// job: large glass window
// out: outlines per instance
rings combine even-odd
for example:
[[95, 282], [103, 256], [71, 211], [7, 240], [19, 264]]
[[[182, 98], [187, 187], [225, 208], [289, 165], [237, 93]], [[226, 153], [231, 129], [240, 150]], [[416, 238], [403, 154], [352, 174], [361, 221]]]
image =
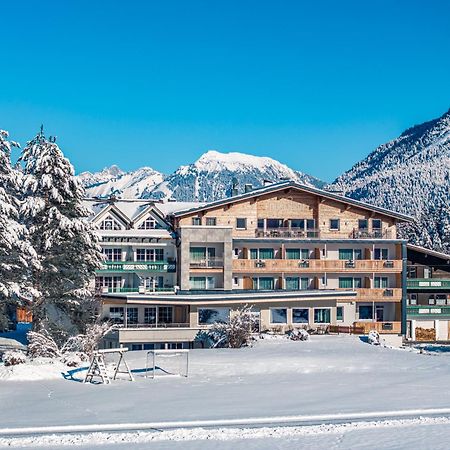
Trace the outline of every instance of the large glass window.
[[190, 250], [190, 255], [191, 261], [198, 261], [205, 260], [206, 258], [206, 247], [191, 247]]
[[134, 307], [130, 308], [131, 307], [127, 308], [127, 324], [137, 324], [138, 322], [138, 308]]
[[147, 324], [156, 324], [156, 307], [146, 307], [144, 310], [144, 323]]
[[300, 288], [300, 281], [299, 277], [286, 277], [285, 281], [287, 290], [299, 290]]
[[375, 248], [374, 251], [374, 259], [377, 260], [388, 260], [388, 249], [386, 248]]
[[287, 248], [286, 251], [286, 259], [292, 259], [296, 260], [305, 259], [309, 259], [310, 253], [308, 249], [291, 248]]
[[349, 289], [353, 288], [353, 278], [349, 277], [339, 277], [339, 288], [342, 288]]
[[326, 323], [330, 323], [331, 321], [331, 312], [330, 308], [315, 308], [314, 311], [314, 323], [319, 324]]
[[110, 321], [114, 323], [115, 324], [123, 324], [124, 320], [124, 308], [122, 307], [110, 307], [110, 311], [109, 316]]
[[122, 259], [122, 249], [120, 248], [105, 248], [104, 247], [103, 252], [107, 261], [121, 261]]
[[266, 225], [268, 229], [272, 229], [281, 228], [283, 225], [283, 220], [281, 219], [268, 218], [266, 222]]
[[273, 278], [265, 277], [260, 277], [254, 280], [257, 282], [257, 285], [256, 289], [265, 290], [273, 290], [274, 288], [274, 280]]
[[290, 220], [291, 226], [291, 228], [297, 228], [303, 230], [305, 229], [305, 219], [292, 219]]
[[292, 311], [292, 322], [295, 323], [305, 323], [305, 324], [309, 323], [309, 310], [306, 308], [293, 308]]
[[371, 305], [360, 305], [359, 308], [359, 319], [362, 320], [372, 320], [373, 318], [373, 306]]
[[195, 277], [193, 276], [189, 278], [190, 282], [190, 289], [194, 290], [215, 289], [215, 281], [216, 281], [215, 277]]
[[271, 323], [276, 324], [286, 324], [287, 322], [287, 309], [285, 308], [272, 308], [270, 309], [271, 319]]
[[97, 289], [105, 287], [110, 288], [119, 288], [121, 287], [122, 279], [121, 277], [114, 276], [107, 276], [103, 277], [96, 277], [96, 281], [95, 279]]
[[158, 308], [158, 323], [173, 323], [173, 308], [171, 307], [165, 306], [161, 306], [159, 307]]
[[374, 287], [377, 288], [387, 288], [388, 286], [388, 277], [375, 277], [374, 280]]
[[228, 323], [229, 319], [230, 308], [219, 307], [217, 308], [198, 308], [198, 320], [199, 324], [204, 325], [216, 323]]
[[339, 249], [339, 259], [342, 260], [353, 260], [353, 249]]
[[139, 261], [163, 261], [164, 259], [164, 250], [160, 248], [156, 248], [158, 249], [137, 249], [136, 252], [136, 260]]
[[274, 249], [270, 248], [263, 248], [259, 249], [259, 259], [274, 259]]

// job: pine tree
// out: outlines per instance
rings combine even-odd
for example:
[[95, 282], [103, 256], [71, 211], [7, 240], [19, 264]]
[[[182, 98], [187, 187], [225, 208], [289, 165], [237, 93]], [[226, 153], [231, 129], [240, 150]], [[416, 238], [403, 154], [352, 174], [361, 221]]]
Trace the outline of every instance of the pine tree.
[[83, 303], [90, 298], [89, 284], [102, 260], [101, 251], [97, 237], [91, 224], [86, 220], [89, 213], [83, 206], [84, 189], [74, 174], [74, 170], [68, 159], [67, 160], [53, 138], [46, 139], [42, 130], [24, 149], [20, 159], [24, 166], [24, 204], [22, 210], [23, 221], [29, 230], [32, 244], [40, 260], [41, 267], [32, 273], [33, 286], [41, 293], [35, 300], [33, 310], [33, 323], [35, 330], [46, 326], [51, 332], [62, 331], [56, 322], [61, 322], [61, 317], [70, 318], [74, 324], [74, 317], [79, 316]]
[[27, 232], [25, 227], [19, 224], [18, 180], [19, 172], [11, 166], [11, 147], [18, 147], [17, 143], [8, 140], [8, 132], [0, 130], [0, 328], [4, 329], [7, 322], [7, 310], [9, 306], [20, 304], [27, 301], [33, 293], [26, 278], [28, 268], [37, 263], [35, 253], [27, 239]]

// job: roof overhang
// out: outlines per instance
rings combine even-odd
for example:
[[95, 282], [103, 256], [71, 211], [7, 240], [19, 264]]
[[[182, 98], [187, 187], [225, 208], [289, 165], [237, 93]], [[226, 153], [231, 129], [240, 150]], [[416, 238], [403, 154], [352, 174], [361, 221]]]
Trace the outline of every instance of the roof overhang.
[[250, 192], [208, 203], [204, 206], [192, 208], [175, 212], [171, 215], [175, 217], [180, 217], [205, 210], [222, 206], [227, 204], [241, 201], [286, 189], [292, 189], [317, 195], [321, 197], [379, 213], [386, 216], [392, 217], [401, 221], [411, 222], [414, 219], [410, 216], [402, 214], [346, 197], [317, 188], [290, 181], [285, 182], [277, 183], [254, 190]]

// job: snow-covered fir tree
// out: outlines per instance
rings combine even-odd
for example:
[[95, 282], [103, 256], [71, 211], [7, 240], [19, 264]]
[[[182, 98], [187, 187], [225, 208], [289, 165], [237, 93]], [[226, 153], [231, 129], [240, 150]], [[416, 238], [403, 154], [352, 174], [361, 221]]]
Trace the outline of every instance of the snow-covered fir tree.
[[18, 222], [19, 215], [18, 188], [18, 180], [19, 172], [11, 166], [11, 147], [19, 145], [14, 142], [8, 140], [8, 132], [0, 129], [0, 329], [4, 329], [7, 322], [7, 307], [22, 303], [27, 300], [33, 293], [27, 280], [27, 272], [30, 267], [37, 267], [36, 255], [28, 240], [26, 228]]
[[53, 332], [60, 331], [61, 317], [70, 318], [79, 328], [83, 325], [72, 320], [85, 308], [84, 302], [92, 296], [88, 286], [101, 262], [102, 256], [97, 237], [91, 224], [86, 220], [88, 212], [82, 205], [84, 190], [80, 182], [74, 175], [74, 168], [64, 156], [54, 139], [47, 139], [42, 131], [26, 145], [20, 158], [23, 165], [23, 189], [24, 201], [22, 209], [22, 218], [30, 233], [30, 239], [39, 259], [41, 267], [31, 273], [33, 285], [40, 294], [33, 303], [33, 321], [35, 330], [45, 326]]

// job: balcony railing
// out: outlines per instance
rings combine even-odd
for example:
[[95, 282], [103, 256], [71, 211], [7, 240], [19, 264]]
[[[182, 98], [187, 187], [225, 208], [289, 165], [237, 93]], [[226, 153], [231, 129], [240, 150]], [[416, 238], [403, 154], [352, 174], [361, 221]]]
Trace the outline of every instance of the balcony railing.
[[349, 237], [355, 239], [391, 239], [395, 238], [391, 230], [381, 230], [383, 229], [374, 230], [368, 231], [370, 230], [364, 230], [356, 229], [356, 228], [350, 233]]
[[306, 238], [320, 238], [320, 230], [316, 229], [307, 229], [309, 230], [290, 228], [283, 228], [279, 228], [269, 229], [255, 229], [255, 236], [259, 238], [295, 238], [299, 239]]
[[[361, 300], [362, 299], [369, 302], [374, 301], [401, 301], [402, 297], [402, 288], [388, 288], [390, 289], [382, 288], [353, 288], [357, 293], [357, 299]], [[339, 290], [346, 290], [346, 288], [339, 288]]]
[[97, 294], [120, 293], [134, 293], [143, 294], [162, 293], [166, 293], [175, 292], [175, 287], [154, 287], [156, 288], [148, 287], [141, 286], [139, 287], [104, 287], [97, 289]]
[[417, 316], [422, 317], [438, 315], [450, 315], [450, 306], [444, 305], [443, 306], [437, 305], [410, 305], [406, 307], [407, 311], [407, 316]]
[[418, 289], [416, 288], [429, 289], [436, 289], [438, 290], [443, 288], [450, 289], [450, 279], [444, 279], [434, 278], [422, 279], [416, 278], [418, 279], [407, 279], [407, 288], [413, 288]]
[[278, 272], [282, 271], [287, 272], [349, 272], [349, 268], [353, 272], [381, 272], [385, 273], [402, 271], [402, 261], [398, 260], [390, 261], [389, 265], [384, 264], [388, 261], [378, 260], [356, 260], [352, 261], [340, 260], [330, 260], [308, 259], [304, 260], [284, 259], [263, 259], [259, 260], [245, 259], [234, 259], [232, 264], [233, 266], [233, 271], [252, 272], [264, 271], [267, 272]]
[[105, 261], [102, 266], [103, 267], [97, 271], [100, 272], [121, 272], [125, 271], [132, 272], [140, 271], [161, 272], [176, 272], [176, 262], [160, 261]]
[[191, 260], [190, 263], [190, 268], [222, 268], [224, 264], [224, 262], [223, 258], [215, 257], [210, 257], [210, 258]]
[[160, 322], [156, 323], [151, 323], [147, 324], [137, 323], [127, 323], [126, 326], [122, 323], [120, 324], [116, 324], [116, 327], [121, 328], [150, 328], [155, 329], [178, 328], [188, 328], [190, 327], [190, 323], [167, 323]]

